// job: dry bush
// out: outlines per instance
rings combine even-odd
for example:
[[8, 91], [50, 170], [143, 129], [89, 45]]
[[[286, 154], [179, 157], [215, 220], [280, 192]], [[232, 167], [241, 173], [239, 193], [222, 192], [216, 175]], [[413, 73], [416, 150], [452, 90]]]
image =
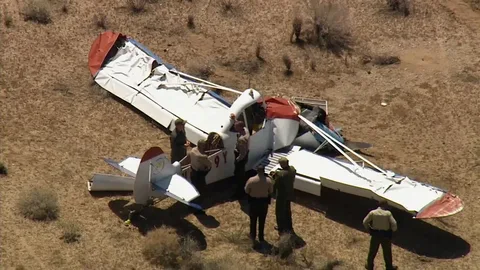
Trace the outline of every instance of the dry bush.
[[188, 15], [187, 20], [187, 27], [191, 29], [194, 29], [195, 27], [194, 19], [193, 15]]
[[69, 243], [77, 242], [81, 236], [80, 229], [76, 223], [70, 222], [63, 222], [59, 225], [62, 230], [62, 236], [60, 237], [64, 242]]
[[127, 6], [129, 10], [133, 13], [141, 13], [146, 11], [146, 5], [147, 1], [145, 0], [127, 0]]
[[8, 170], [6, 166], [1, 162], [0, 163], [0, 175], [8, 175]]
[[235, 5], [234, 7], [232, 0], [222, 0], [221, 2], [222, 10], [224, 14], [233, 13], [235, 9]]
[[400, 63], [400, 59], [398, 57], [394, 56], [376, 56], [378, 57], [374, 57], [372, 60], [373, 63], [379, 65], [389, 65], [396, 64]]
[[307, 40], [308, 42], [333, 53], [338, 56], [342, 54], [345, 51], [350, 51], [352, 50], [351, 46], [353, 42], [347, 22], [348, 10], [343, 6], [341, 4], [334, 1], [321, 2], [312, 0], [312, 4], [314, 12], [313, 17], [313, 31], [307, 34]]
[[286, 259], [290, 257], [294, 254], [295, 240], [293, 235], [289, 234], [283, 234], [280, 238], [278, 244], [278, 256], [282, 259]]
[[65, 1], [62, 6], [61, 11], [66, 14], [68, 13], [69, 9], [69, 2], [67, 1]]
[[295, 41], [297, 44], [300, 40], [300, 37], [302, 29], [302, 26], [303, 22], [301, 17], [296, 16], [293, 21], [292, 26], [292, 32], [291, 36], [295, 36]]
[[292, 69], [291, 71], [292, 61], [288, 55], [284, 55], [282, 58], [284, 64], [286, 69], [285, 74], [287, 76], [289, 76], [293, 74], [293, 73]]
[[34, 220], [43, 220], [41, 221], [53, 220], [57, 218], [59, 212], [59, 208], [56, 195], [53, 191], [45, 189], [33, 189], [25, 194], [21, 196], [18, 202], [18, 207], [21, 214], [25, 217]]
[[23, 11], [24, 20], [27, 21], [32, 21], [41, 24], [47, 24], [51, 22], [50, 5], [50, 3], [46, 0], [29, 0], [26, 5]]
[[469, 1], [471, 5], [474, 10], [480, 10], [480, 0], [471, 0]]
[[146, 241], [144, 246], [142, 252], [146, 259], [151, 263], [155, 265], [160, 265], [164, 267], [171, 267], [177, 269], [181, 268], [196, 269], [201, 269], [202, 263], [199, 256], [195, 255], [198, 250], [199, 252], [199, 245], [192, 237], [188, 236], [180, 238], [172, 228], [163, 227], [163, 226], [153, 231], [148, 233]]
[[161, 227], [148, 233], [146, 237], [146, 241], [142, 251], [143, 256], [152, 264], [166, 267], [178, 268], [181, 262], [182, 249], [178, 237], [176, 233], [173, 229], [164, 227]]
[[243, 270], [252, 269], [252, 267], [250, 267], [243, 261], [233, 257], [234, 256], [225, 255], [227, 256], [211, 258], [211, 259], [205, 261], [203, 265], [203, 270]]
[[340, 260], [328, 260], [322, 268], [319, 269], [324, 270], [331, 270], [336, 269], [334, 268], [341, 265], [344, 263]]
[[13, 24], [13, 19], [12, 17], [7, 11], [6, 5], [4, 3], [4, 16], [3, 21], [4, 25], [8, 28], [12, 26]]
[[214, 67], [210, 65], [206, 64], [191, 64], [188, 69], [191, 75], [198, 77], [202, 79], [207, 80], [210, 76], [214, 74]]
[[107, 20], [106, 15], [102, 13], [103, 14], [95, 15], [94, 16], [94, 23], [97, 27], [102, 29], [105, 30], [107, 29]]
[[410, 1], [408, 0], [386, 0], [387, 4], [392, 11], [403, 13], [404, 16], [408, 16], [410, 13]]

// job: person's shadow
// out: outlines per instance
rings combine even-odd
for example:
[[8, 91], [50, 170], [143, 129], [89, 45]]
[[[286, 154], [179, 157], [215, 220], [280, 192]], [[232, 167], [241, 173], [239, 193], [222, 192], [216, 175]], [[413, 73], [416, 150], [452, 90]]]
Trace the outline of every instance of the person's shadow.
[[[392, 243], [419, 255], [436, 258], [445, 259], [457, 258], [464, 256], [470, 252], [470, 244], [460, 237], [442, 229], [432, 225], [422, 220], [415, 219], [407, 213], [396, 209], [390, 209], [397, 222], [398, 228], [393, 237]], [[296, 191], [296, 203], [324, 214], [328, 218], [337, 222], [367, 233], [363, 226], [363, 220], [369, 211], [378, 207], [376, 201], [322, 187], [322, 193], [320, 198], [316, 196], [298, 191]]]

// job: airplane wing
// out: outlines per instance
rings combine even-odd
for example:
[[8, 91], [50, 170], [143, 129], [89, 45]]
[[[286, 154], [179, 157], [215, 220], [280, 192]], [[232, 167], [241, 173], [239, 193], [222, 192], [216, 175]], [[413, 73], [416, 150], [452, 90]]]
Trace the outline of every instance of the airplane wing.
[[127, 102], [147, 115], [164, 127], [173, 130], [175, 119], [180, 118], [187, 120], [187, 139], [193, 142], [206, 137], [210, 132], [220, 129], [228, 117], [231, 104], [220, 96], [209, 89], [217, 85], [199, 79], [177, 71], [174, 67], [164, 62], [136, 40], [108, 31], [101, 34], [92, 45], [89, 55], [89, 66], [93, 77], [100, 86], [116, 96]]

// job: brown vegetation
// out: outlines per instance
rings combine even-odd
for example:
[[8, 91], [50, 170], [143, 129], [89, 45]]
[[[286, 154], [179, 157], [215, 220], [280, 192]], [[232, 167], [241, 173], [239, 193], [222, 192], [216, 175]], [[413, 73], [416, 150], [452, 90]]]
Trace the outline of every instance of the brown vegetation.
[[[146, 11], [133, 17], [125, 1], [47, 1], [49, 24], [41, 25], [23, 20], [28, 3], [36, 2], [7, 0], [2, 3], [2, 27], [0, 33], [2, 41], [0, 63], [0, 125], [0, 158], [8, 167], [8, 177], [1, 177], [0, 200], [0, 265], [6, 269], [143, 269], [166, 268], [151, 263], [142, 254], [151, 233], [163, 225], [172, 229], [173, 237], [167, 238], [177, 254], [177, 269], [283, 269], [363, 269], [368, 250], [369, 235], [362, 229], [361, 220], [370, 208], [357, 197], [343, 197], [338, 191], [329, 197], [327, 188], [323, 189], [321, 200], [300, 193], [292, 207], [295, 230], [306, 242], [306, 246], [294, 249], [285, 260], [279, 257], [274, 207], [270, 206], [265, 229], [266, 240], [274, 246], [272, 254], [252, 249], [248, 237], [248, 218], [238, 202], [222, 201], [222, 189], [210, 198], [215, 204], [206, 210], [207, 218], [189, 214], [184, 205], [169, 199], [159, 202], [141, 214], [130, 228], [122, 225], [127, 212], [123, 205], [132, 200], [131, 194], [99, 194], [86, 192], [86, 182], [95, 172], [118, 173], [102, 161], [101, 156], [120, 160], [128, 155], [141, 156], [147, 148], [156, 145], [169, 152], [168, 136], [123, 102], [119, 102], [92, 81], [87, 65], [87, 59], [92, 43], [101, 31], [108, 28], [133, 37], [177, 69], [190, 74], [189, 68], [195, 61], [208, 64], [198, 66], [199, 75], [240, 91], [250, 84], [264, 95], [302, 96], [328, 100], [331, 123], [342, 127], [347, 138], [371, 143], [375, 146], [365, 151], [370, 160], [382, 167], [448, 190], [460, 196], [466, 205], [462, 212], [452, 217], [422, 221], [395, 213], [400, 225], [393, 246], [394, 261], [402, 269], [471, 269], [480, 264], [480, 250], [470, 247], [478, 244], [478, 237], [470, 222], [477, 219], [480, 208], [476, 202], [480, 189], [475, 183], [480, 173], [478, 164], [478, 119], [480, 102], [476, 87], [480, 77], [478, 56], [480, 13], [461, 1], [415, 1], [415, 8], [406, 19], [383, 11], [388, 7], [385, 1], [340, 0], [320, 3], [321, 9], [304, 1], [233, 1], [233, 12], [224, 13], [223, 1], [147, 1]], [[59, 217], [74, 223], [78, 228], [57, 227], [56, 223], [30, 222], [24, 216]], [[287, 37], [294, 28], [292, 19], [299, 17], [302, 23], [298, 41], [292, 44]], [[27, 193], [28, 189], [39, 186], [54, 190], [58, 201], [49, 196]], [[198, 242], [202, 250], [186, 252], [189, 241], [182, 238], [187, 235]], [[195, 15], [196, 31], [187, 31], [187, 14]], [[290, 69], [296, 75], [285, 79], [286, 64], [280, 58], [288, 56]], [[336, 37], [347, 37], [349, 49], [337, 49], [344, 39]], [[334, 53], [351, 58], [346, 66], [343, 58], [332, 57]], [[383, 266], [380, 250], [376, 260], [378, 269]], [[155, 252], [146, 252], [155, 261]]]
[[146, 7], [147, 1], [145, 0], [127, 0], [127, 6], [129, 10], [133, 13], [142, 13], [146, 11]]
[[64, 242], [69, 243], [73, 243], [78, 241], [81, 236], [81, 232], [79, 226], [74, 222], [63, 222], [59, 224], [62, 231], [62, 235], [61, 238]]
[[26, 21], [32, 21], [41, 24], [48, 24], [52, 21], [51, 16], [51, 7], [50, 3], [46, 0], [28, 0], [23, 12], [25, 22]]
[[56, 195], [53, 191], [42, 188], [34, 188], [28, 192], [18, 199], [18, 208], [21, 214], [25, 217], [34, 220], [44, 221], [48, 221], [57, 219], [59, 211], [59, 208]]
[[386, 0], [387, 2], [388, 7], [393, 11], [399, 12], [403, 14], [404, 16], [408, 16], [410, 13], [410, 0]]
[[8, 170], [6, 166], [1, 162], [0, 163], [0, 175], [6, 175], [8, 174]]

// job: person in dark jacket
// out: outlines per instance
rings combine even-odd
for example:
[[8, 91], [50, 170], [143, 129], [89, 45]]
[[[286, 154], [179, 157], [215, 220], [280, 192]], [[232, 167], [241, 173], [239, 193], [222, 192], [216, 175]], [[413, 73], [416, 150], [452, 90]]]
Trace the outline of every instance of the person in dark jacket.
[[287, 158], [281, 157], [279, 161], [281, 168], [276, 171], [271, 173], [273, 177], [274, 181], [274, 192], [276, 196], [276, 204], [275, 208], [277, 223], [277, 229], [280, 235], [287, 233], [295, 234], [294, 233], [292, 221], [291, 205], [291, 201], [294, 200], [294, 183], [296, 175], [296, 169], [292, 166], [290, 166]]
[[171, 156], [171, 162], [174, 163], [174, 162], [182, 160], [187, 154], [187, 150], [186, 149], [190, 144], [187, 140], [185, 131], [184, 127], [185, 125], [185, 121], [179, 118], [179, 119], [175, 120], [175, 128], [172, 132], [170, 136]]

